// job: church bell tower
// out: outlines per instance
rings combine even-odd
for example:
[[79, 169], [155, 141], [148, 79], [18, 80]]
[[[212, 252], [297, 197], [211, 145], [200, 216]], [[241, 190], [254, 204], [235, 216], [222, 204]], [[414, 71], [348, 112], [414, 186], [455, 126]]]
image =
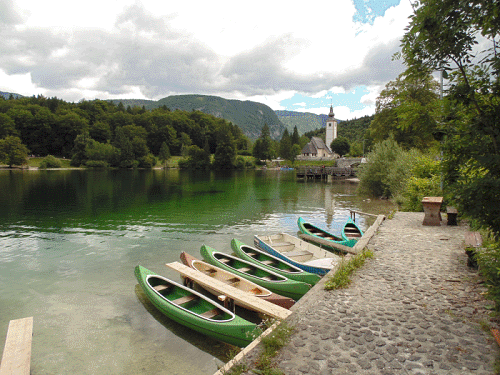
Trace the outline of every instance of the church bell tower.
[[326, 122], [326, 146], [330, 149], [331, 142], [335, 139], [337, 138], [337, 122], [335, 119], [333, 111], [333, 106], [331, 106], [327, 121]]

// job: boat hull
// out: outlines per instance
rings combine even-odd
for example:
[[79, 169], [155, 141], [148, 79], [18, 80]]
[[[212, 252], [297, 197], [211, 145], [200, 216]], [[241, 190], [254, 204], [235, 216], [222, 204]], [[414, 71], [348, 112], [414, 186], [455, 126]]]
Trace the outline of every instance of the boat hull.
[[[135, 275], [144, 293], [154, 306], [166, 316], [180, 324], [203, 334], [224, 342], [240, 347], [244, 347], [253, 341], [257, 326], [241, 318], [214, 301], [203, 295], [187, 287], [161, 276], [139, 265], [135, 269]], [[153, 288], [169, 286], [160, 293]], [[216, 310], [219, 314], [208, 318], [210, 312]], [[194, 296], [191, 300], [182, 304], [178, 301], [183, 298], [188, 300]]]
[[300, 232], [314, 237], [320, 239], [325, 240], [332, 243], [332, 245], [328, 247], [333, 250], [337, 250], [333, 245], [334, 244], [338, 244], [349, 247], [353, 247], [357, 241], [352, 239], [347, 240], [342, 238], [316, 226], [304, 220], [303, 218], [299, 217], [297, 222]]
[[301, 268], [287, 262], [283, 259], [261, 250], [246, 245], [239, 240], [233, 239], [231, 242], [231, 246], [235, 254], [242, 259], [252, 262], [262, 267], [282, 275], [289, 279], [304, 282], [311, 285], [315, 285], [321, 278], [317, 274], [306, 271]]
[[297, 300], [299, 299], [310, 290], [311, 285], [302, 282], [291, 280], [283, 276], [270, 271], [237, 257], [219, 252], [203, 244], [200, 251], [205, 261], [211, 264], [243, 277], [276, 293]]
[[258, 235], [254, 236], [254, 245], [258, 248], [268, 253], [300, 268], [308, 272], [323, 276], [329, 272], [341, 261], [341, 257], [331, 252], [316, 246], [310, 243], [285, 233], [281, 233], [273, 235], [263, 236]]
[[[295, 301], [291, 298], [274, 293], [267, 289], [244, 278], [236, 275], [230, 272], [210, 264], [206, 263], [187, 253], [182, 252], [180, 258], [183, 264], [193, 269], [209, 275], [223, 282], [232, 282], [231, 286], [235, 287], [240, 290], [248, 293], [258, 298], [262, 299], [279, 306], [288, 309], [294, 305]], [[205, 289], [214, 295], [221, 294], [216, 291], [206, 288]], [[207, 272], [207, 267], [213, 268], [216, 272]], [[235, 276], [239, 279], [236, 282], [232, 280]], [[238, 306], [238, 300], [234, 301]], [[241, 305], [241, 307], [248, 308], [248, 307]]]

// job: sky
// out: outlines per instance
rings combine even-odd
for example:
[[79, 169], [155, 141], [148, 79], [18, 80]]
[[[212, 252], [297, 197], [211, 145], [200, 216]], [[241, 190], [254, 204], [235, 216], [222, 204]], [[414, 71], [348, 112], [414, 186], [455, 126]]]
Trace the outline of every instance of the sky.
[[250, 2], [185, 0], [181, 1], [129, 0], [71, 2], [59, 0], [0, 0], [0, 91], [11, 92], [27, 96], [42, 95], [72, 102], [97, 99], [146, 99], [157, 100], [171, 95], [188, 94], [216, 95], [227, 99], [250, 100], [263, 103], [274, 109], [327, 114], [332, 104], [336, 118], [346, 120], [374, 114], [376, 98], [387, 83], [397, 77], [404, 69], [402, 62], [394, 59], [412, 11], [410, 0], [315, 0], [304, 2], [254, 0]]

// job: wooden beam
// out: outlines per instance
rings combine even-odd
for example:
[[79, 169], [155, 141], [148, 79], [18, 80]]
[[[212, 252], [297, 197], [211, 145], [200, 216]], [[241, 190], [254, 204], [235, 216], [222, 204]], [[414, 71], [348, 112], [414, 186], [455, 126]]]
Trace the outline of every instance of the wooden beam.
[[356, 253], [358, 253], [362, 252], [381, 224], [385, 219], [385, 215], [378, 215], [376, 220], [375, 221], [370, 227], [363, 235], [360, 240], [356, 243], [353, 249]]
[[0, 366], [0, 375], [30, 375], [30, 370], [31, 350], [33, 326], [33, 317], [23, 318], [24, 319], [10, 320], [5, 345]]
[[246, 293], [221, 281], [208, 276], [200, 272], [190, 268], [178, 262], [167, 263], [166, 266], [176, 271], [203, 287], [207, 287], [238, 302], [241, 306], [258, 311], [273, 318], [284, 319], [290, 315], [291, 311], [267, 301], [248, 293]]

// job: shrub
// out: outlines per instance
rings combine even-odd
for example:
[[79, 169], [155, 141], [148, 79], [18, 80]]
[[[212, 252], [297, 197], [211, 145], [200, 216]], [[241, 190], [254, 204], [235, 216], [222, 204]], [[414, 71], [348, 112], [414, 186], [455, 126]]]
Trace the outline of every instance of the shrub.
[[55, 168], [61, 168], [62, 166], [62, 164], [60, 160], [55, 157], [51, 155], [48, 155], [41, 161], [39, 167], [40, 169]]
[[101, 160], [87, 160], [85, 164], [87, 166], [85, 167], [94, 168], [106, 168], [110, 165], [105, 161]]
[[150, 153], [138, 159], [139, 163], [138, 166], [141, 168], [151, 168], [155, 166], [157, 162], [157, 159]]
[[440, 196], [442, 193], [440, 187], [440, 176], [433, 176], [430, 178], [426, 178], [410, 177], [406, 183], [405, 187], [397, 197], [395, 202], [402, 207], [400, 208], [405, 211], [419, 212], [423, 211], [422, 198], [428, 196]]
[[485, 239], [484, 247], [481, 252], [476, 253], [476, 259], [479, 266], [479, 271], [484, 279], [485, 284], [488, 289], [486, 297], [494, 302], [494, 309], [497, 315], [500, 314], [500, 242], [490, 242]]

